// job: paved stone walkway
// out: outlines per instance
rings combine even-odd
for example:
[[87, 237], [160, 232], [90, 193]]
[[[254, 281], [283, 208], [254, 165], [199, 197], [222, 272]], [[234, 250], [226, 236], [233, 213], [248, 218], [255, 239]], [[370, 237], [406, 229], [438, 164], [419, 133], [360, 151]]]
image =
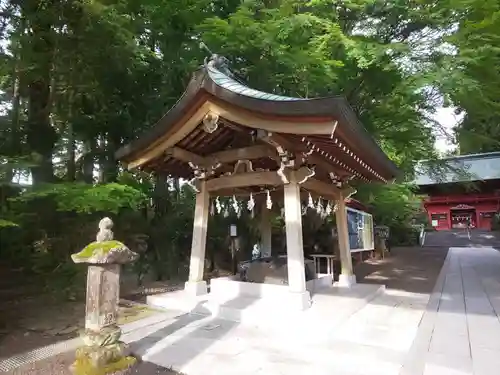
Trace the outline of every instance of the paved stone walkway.
[[419, 328], [418, 333], [401, 374], [406, 375], [495, 375], [500, 374], [500, 252], [492, 248], [450, 248], [447, 259]]
[[451, 248], [431, 295], [391, 290], [373, 299], [364, 307], [334, 327], [326, 327], [322, 331], [312, 324], [308, 335], [298, 331], [292, 327], [281, 334], [225, 320], [171, 311], [127, 325], [123, 337], [144, 360], [163, 366], [171, 366], [189, 375], [301, 375], [308, 373], [321, 375], [500, 375], [500, 252], [492, 248]]
[[291, 326], [288, 335], [279, 335], [227, 321], [185, 315], [171, 321], [160, 322], [148, 332], [142, 329], [140, 337], [130, 337], [146, 360], [165, 366], [170, 365], [190, 375], [212, 374], [216, 375], [231, 374], [288, 375], [311, 373], [317, 374], [362, 375], [499, 375], [500, 368], [500, 252], [492, 248], [451, 248], [431, 296], [401, 291], [389, 291], [378, 297], [333, 330], [315, 330], [312, 336], [298, 335]]
[[[333, 326], [329, 326], [329, 319], [322, 320], [323, 327], [310, 320], [310, 331], [304, 331], [289, 323], [287, 330], [275, 329], [269, 330], [220, 319], [187, 314], [180, 314], [124, 336], [125, 341], [130, 342], [134, 351], [147, 361], [191, 375], [301, 375], [308, 373], [319, 375], [398, 375], [417, 332], [418, 326], [430, 295], [398, 291], [387, 291], [372, 300], [360, 310]], [[333, 318], [335, 305], [329, 308]]]

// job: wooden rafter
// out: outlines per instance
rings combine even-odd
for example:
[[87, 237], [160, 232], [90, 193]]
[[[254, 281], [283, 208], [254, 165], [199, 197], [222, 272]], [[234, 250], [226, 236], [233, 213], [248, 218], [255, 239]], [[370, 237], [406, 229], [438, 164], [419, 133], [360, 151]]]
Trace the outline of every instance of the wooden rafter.
[[206, 158], [192, 152], [183, 149], [179, 147], [173, 147], [166, 150], [165, 155], [177, 159], [186, 163], [192, 163], [197, 166], [204, 167], [208, 167], [208, 162], [210, 162]]

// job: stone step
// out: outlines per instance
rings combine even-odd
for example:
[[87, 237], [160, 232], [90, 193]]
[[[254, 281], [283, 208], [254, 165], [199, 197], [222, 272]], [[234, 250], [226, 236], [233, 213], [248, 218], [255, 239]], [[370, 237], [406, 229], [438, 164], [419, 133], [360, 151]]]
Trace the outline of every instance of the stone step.
[[188, 313], [222, 319], [268, 330], [277, 330], [285, 333], [291, 326], [295, 330], [300, 330], [306, 336], [308, 332], [317, 336], [323, 334], [325, 341], [329, 336], [329, 332], [333, 332], [336, 328], [350, 317], [368, 305], [371, 300], [384, 293], [384, 286], [365, 284], [357, 284], [349, 288], [335, 287], [327, 288], [313, 295], [311, 308], [304, 311], [299, 311], [289, 308], [282, 298], [265, 298], [251, 297], [243, 295], [224, 300], [215, 296], [208, 295], [200, 297], [191, 297], [182, 292], [172, 292], [148, 297], [147, 303], [156, 308], [180, 310]]
[[[162, 309], [173, 310], [177, 310], [185, 312], [192, 312], [196, 309], [198, 311], [203, 311], [203, 306], [207, 306], [209, 299], [208, 295], [195, 297], [187, 294], [182, 290], [147, 296], [146, 303], [150, 306]], [[210, 316], [210, 311], [206, 310], [205, 313]]]

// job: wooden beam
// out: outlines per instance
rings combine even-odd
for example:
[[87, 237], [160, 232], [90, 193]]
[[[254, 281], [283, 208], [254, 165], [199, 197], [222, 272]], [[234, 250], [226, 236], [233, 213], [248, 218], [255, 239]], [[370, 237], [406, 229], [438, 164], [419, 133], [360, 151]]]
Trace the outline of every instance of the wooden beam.
[[207, 159], [211, 159], [215, 162], [223, 163], [228, 163], [235, 162], [239, 160], [253, 160], [267, 157], [273, 159], [277, 159], [278, 157], [277, 152], [268, 145], [256, 145], [243, 148], [232, 149], [218, 152], [211, 154], [206, 156]]
[[315, 175], [315, 172], [307, 167], [302, 167], [300, 168], [294, 172], [296, 178], [299, 184], [301, 184], [311, 178]]
[[240, 173], [228, 176], [223, 176], [216, 178], [207, 180], [207, 190], [210, 192], [225, 189], [238, 188], [252, 186], [264, 186], [268, 185], [273, 186], [282, 185], [283, 183], [281, 179], [275, 171], [265, 171], [263, 172], [258, 172]]
[[341, 192], [339, 189], [332, 184], [324, 182], [320, 180], [314, 178], [310, 178], [301, 185], [304, 189], [309, 190], [325, 198], [329, 199], [338, 200], [340, 196]]
[[[234, 189], [222, 189], [215, 191], [211, 191], [210, 194], [211, 197], [230, 197], [235, 196], [239, 198], [248, 199], [250, 196], [250, 190], [245, 190], [242, 188], [238, 188]], [[314, 199], [321, 198], [319, 197], [330, 200], [335, 200], [337, 199], [327, 197], [313, 191], [306, 191], [301, 188], [301, 200], [306, 202], [310, 194]], [[273, 202], [283, 202], [283, 190], [281, 189], [269, 191]], [[259, 192], [253, 192], [254, 201], [255, 200], [257, 205], [265, 201], [266, 199], [266, 191], [261, 191]]]
[[171, 147], [165, 151], [166, 156], [169, 156], [173, 158], [187, 163], [191, 162], [195, 165], [202, 167], [207, 167], [215, 165], [219, 163], [224, 164], [235, 162], [239, 160], [253, 160], [267, 157], [273, 159], [278, 159], [277, 152], [267, 145], [257, 145], [255, 146], [226, 150], [203, 156], [197, 154], [178, 147]]
[[230, 197], [234, 196], [239, 197], [250, 197], [250, 193], [249, 189], [248, 191], [243, 188], [238, 188], [228, 189], [222, 188], [222, 189], [210, 191], [210, 196], [213, 197]]
[[173, 147], [166, 150], [166, 155], [187, 163], [191, 162], [192, 163], [197, 166], [203, 167], [207, 167], [210, 161], [199, 155], [183, 149], [178, 147]]
[[337, 125], [335, 121], [332, 119], [317, 122], [313, 122], [307, 119], [302, 120], [295, 118], [296, 121], [285, 120], [278, 117], [271, 119], [267, 119], [261, 116], [257, 116], [254, 112], [237, 107], [221, 100], [214, 100], [211, 104], [211, 111], [221, 117], [238, 124], [255, 129], [261, 129], [272, 132], [277, 132], [291, 134], [320, 135], [330, 135]]

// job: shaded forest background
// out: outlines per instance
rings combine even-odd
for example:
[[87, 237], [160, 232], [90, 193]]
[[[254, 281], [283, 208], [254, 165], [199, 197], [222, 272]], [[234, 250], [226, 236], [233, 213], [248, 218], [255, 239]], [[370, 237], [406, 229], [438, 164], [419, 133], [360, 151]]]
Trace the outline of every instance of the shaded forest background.
[[[500, 3], [495, 0], [341, 0], [145, 0], [0, 0], [0, 8], [0, 202], [0, 262], [44, 278], [48, 288], [68, 291], [80, 272], [68, 257], [94, 238], [98, 220], [106, 214], [115, 220], [115, 236], [133, 248], [146, 239], [149, 247], [135, 266], [139, 274], [151, 271], [158, 280], [181, 277], [189, 251], [194, 201], [190, 189], [172, 177], [124, 171], [114, 158], [115, 151], [153, 125], [181, 95], [191, 75], [207, 55], [200, 42], [231, 60], [231, 68], [253, 88], [284, 95], [310, 97], [344, 94], [368, 130], [404, 173], [398, 183], [388, 186], [361, 186], [356, 197], [369, 206], [377, 223], [390, 226], [396, 242], [409, 242], [411, 223], [420, 216], [420, 203], [410, 190], [416, 160], [436, 158], [435, 137], [446, 134], [432, 117], [438, 107], [453, 106], [464, 119], [451, 136], [462, 153], [499, 150], [500, 132], [500, 70]], [[227, 233], [229, 222], [237, 222], [249, 244], [257, 235], [254, 220], [246, 215], [240, 218], [215, 216], [210, 220], [208, 252], [212, 269], [228, 259]], [[307, 232], [328, 231], [328, 225], [309, 220]], [[278, 216], [275, 229], [279, 234], [280, 224]]]

